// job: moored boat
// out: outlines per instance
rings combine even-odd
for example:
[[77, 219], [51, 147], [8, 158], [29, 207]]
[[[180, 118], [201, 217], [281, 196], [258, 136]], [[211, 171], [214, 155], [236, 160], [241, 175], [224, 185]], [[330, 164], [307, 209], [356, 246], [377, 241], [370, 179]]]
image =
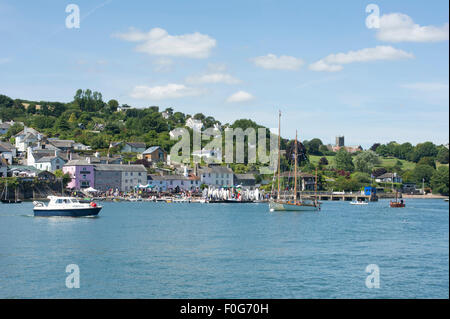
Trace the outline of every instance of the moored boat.
[[34, 216], [48, 217], [55, 216], [77, 217], [94, 216], [98, 215], [98, 214], [103, 207], [98, 205], [94, 202], [86, 203], [81, 203], [78, 199], [73, 197], [53, 196], [48, 196], [50, 201], [46, 206], [43, 202], [37, 201], [33, 201], [34, 209]]

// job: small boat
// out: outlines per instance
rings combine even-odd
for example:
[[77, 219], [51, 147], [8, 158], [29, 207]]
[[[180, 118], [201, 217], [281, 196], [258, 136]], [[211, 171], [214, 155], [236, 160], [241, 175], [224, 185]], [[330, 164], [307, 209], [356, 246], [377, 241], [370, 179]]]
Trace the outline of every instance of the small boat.
[[396, 197], [395, 201], [390, 201], [390, 207], [393, 208], [404, 208], [405, 206], [405, 204], [403, 200], [398, 201], [398, 192], [396, 192]]
[[94, 202], [86, 203], [81, 203], [78, 199], [73, 197], [53, 196], [48, 196], [50, 201], [46, 206], [43, 202], [37, 201], [33, 201], [34, 209], [34, 216], [50, 217], [51, 216], [58, 216], [77, 217], [94, 216], [98, 215], [98, 214], [103, 207], [98, 205]]
[[363, 201], [359, 200], [360, 201], [353, 201], [349, 203], [352, 205], [368, 205], [368, 202]]

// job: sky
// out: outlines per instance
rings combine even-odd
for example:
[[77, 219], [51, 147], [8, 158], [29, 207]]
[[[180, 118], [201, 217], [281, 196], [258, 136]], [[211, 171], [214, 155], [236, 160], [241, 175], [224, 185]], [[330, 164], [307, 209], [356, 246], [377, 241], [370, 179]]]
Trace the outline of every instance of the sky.
[[[242, 118], [247, 118], [267, 127], [277, 127], [279, 109], [282, 113], [282, 136], [294, 138], [297, 129], [301, 140], [319, 138], [326, 144], [334, 143], [336, 135], [344, 135], [346, 145], [361, 145], [366, 148], [377, 142], [386, 143], [392, 141], [418, 143], [426, 141], [442, 144], [449, 142], [449, 1], [355, 1], [271, 1], [267, 0], [189, 1], [131, 1], [105, 0], [39, 1], [0, 1], [0, 93], [15, 98], [42, 101], [72, 101], [77, 88], [101, 91], [104, 100], [117, 99], [119, 103], [141, 108], [156, 105], [163, 109], [170, 107], [186, 114], [202, 113], [213, 116], [224, 124]], [[77, 29], [76, 14], [70, 4], [77, 5], [80, 21]]]

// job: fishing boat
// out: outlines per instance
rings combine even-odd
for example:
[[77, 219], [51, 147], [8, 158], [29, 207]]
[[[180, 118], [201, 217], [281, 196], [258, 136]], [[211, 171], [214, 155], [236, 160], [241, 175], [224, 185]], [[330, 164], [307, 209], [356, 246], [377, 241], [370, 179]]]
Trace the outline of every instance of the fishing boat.
[[398, 198], [398, 192], [396, 192], [396, 196], [395, 201], [390, 201], [390, 207], [393, 208], [403, 208], [405, 207], [405, 203], [404, 203], [403, 199], [399, 201]]
[[[297, 198], [297, 159], [298, 155], [297, 142], [297, 131], [295, 141], [294, 180], [294, 192], [292, 201], [281, 200], [280, 193], [280, 160], [281, 135], [280, 128], [281, 112], [279, 112], [278, 142], [278, 167], [277, 172], [278, 176], [277, 181], [277, 198], [272, 198], [269, 202], [269, 208], [270, 212], [277, 211], [314, 211], [320, 209], [320, 204], [317, 200], [317, 170], [316, 168], [315, 189], [315, 194], [314, 201], [307, 201]], [[275, 173], [274, 178], [275, 180]], [[273, 187], [272, 192], [273, 194]]]
[[6, 179], [5, 183], [4, 196], [1, 196], [1, 202], [7, 204], [15, 204], [22, 203], [22, 199], [21, 201], [18, 197], [17, 187], [15, 190], [15, 196], [13, 199], [9, 198], [8, 187], [8, 182]]
[[97, 205], [95, 202], [85, 203], [80, 202], [77, 198], [72, 197], [54, 196], [48, 196], [49, 202], [46, 206], [42, 201], [33, 201], [34, 209], [34, 216], [40, 216], [44, 217], [57, 216], [76, 217], [95, 216], [99, 213], [102, 208], [102, 206]]

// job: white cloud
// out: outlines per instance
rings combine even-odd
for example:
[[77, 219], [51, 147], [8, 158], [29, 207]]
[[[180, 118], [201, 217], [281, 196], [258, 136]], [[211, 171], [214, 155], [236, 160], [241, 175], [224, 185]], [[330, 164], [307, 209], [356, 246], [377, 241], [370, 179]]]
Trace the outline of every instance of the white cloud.
[[253, 95], [250, 94], [250, 93], [243, 91], [238, 91], [230, 96], [229, 98], [228, 96], [227, 102], [231, 103], [242, 102], [246, 102], [251, 100], [254, 99]]
[[237, 84], [241, 82], [240, 80], [228, 74], [222, 73], [212, 73], [208, 74], [203, 75], [190, 77], [186, 79], [186, 83], [197, 84], [219, 83], [230, 84]]
[[266, 69], [291, 70], [297, 70], [305, 63], [302, 59], [289, 56], [283, 55], [279, 57], [273, 54], [267, 54], [269, 55], [256, 57], [250, 60], [257, 66]]
[[131, 95], [132, 98], [141, 99], [152, 99], [156, 100], [180, 98], [188, 96], [194, 96], [202, 94], [202, 91], [198, 89], [187, 87], [181, 84], [168, 84], [164, 86], [158, 86], [150, 87], [143, 85], [135, 87], [132, 92]]
[[154, 28], [147, 32], [142, 32], [133, 28], [131, 28], [127, 33], [119, 33], [112, 35], [123, 40], [131, 42], [142, 42], [136, 48], [137, 52], [142, 52], [151, 55], [170, 56], [196, 58], [206, 58], [210, 55], [211, 51], [216, 45], [216, 40], [207, 35], [196, 32], [191, 34], [177, 35], [170, 35], [166, 30], [159, 28]]
[[422, 26], [415, 24], [411, 17], [405, 14], [397, 13], [392, 13], [381, 16], [380, 21], [380, 27], [377, 31], [376, 37], [381, 41], [394, 42], [428, 42], [449, 41], [449, 24], [447, 23], [439, 27], [431, 25], [429, 26]]
[[408, 53], [402, 50], [396, 49], [390, 46], [378, 46], [374, 48], [367, 48], [355, 51], [350, 51], [346, 53], [331, 54], [324, 58], [310, 65], [309, 68], [314, 71], [320, 71], [335, 72], [343, 69], [342, 65], [357, 62], [367, 62], [379, 60], [392, 60], [412, 58], [415, 56], [411, 53]]
[[449, 84], [436, 82], [416, 82], [418, 83], [414, 83], [402, 84], [401, 87], [414, 90], [421, 91], [432, 92], [444, 90], [448, 92], [449, 88]]

